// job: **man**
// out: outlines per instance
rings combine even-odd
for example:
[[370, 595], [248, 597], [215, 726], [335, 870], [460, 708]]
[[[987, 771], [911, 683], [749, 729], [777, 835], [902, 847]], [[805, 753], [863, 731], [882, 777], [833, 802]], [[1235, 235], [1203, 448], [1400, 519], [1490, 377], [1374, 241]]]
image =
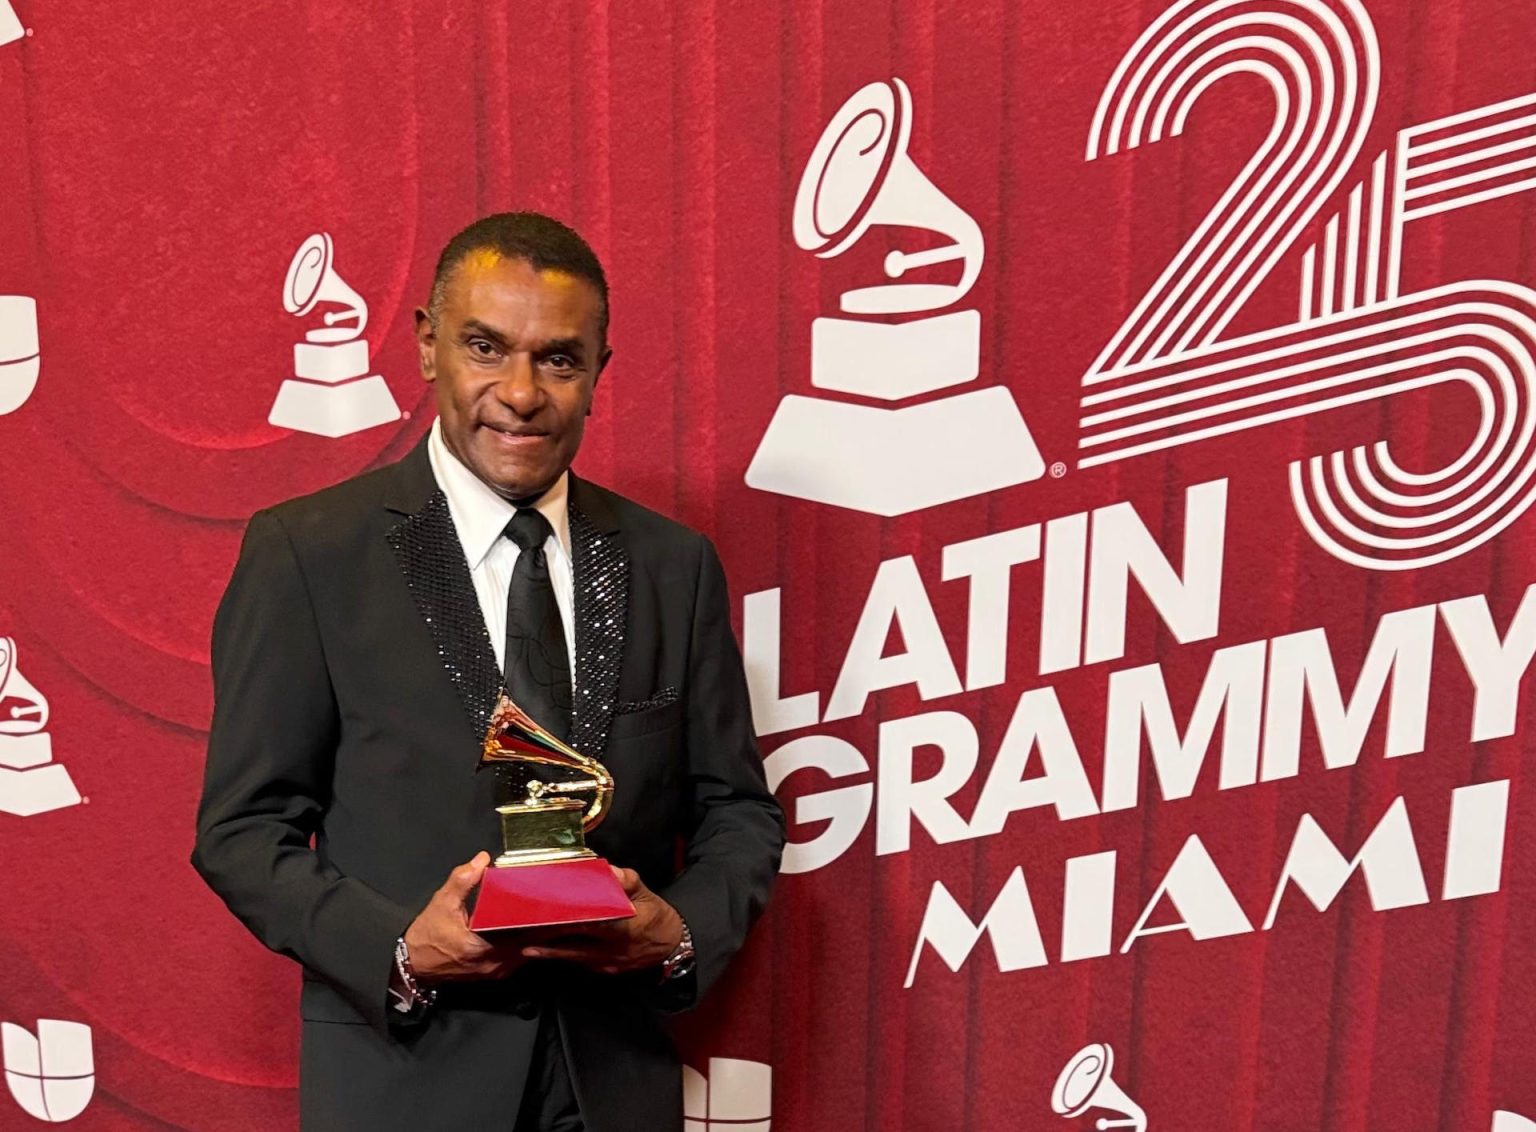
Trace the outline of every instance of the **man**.
[[[455, 237], [441, 254], [428, 306], [415, 314], [422, 375], [435, 386], [439, 419], [403, 461], [254, 516], [213, 626], [215, 705], [193, 865], [263, 944], [303, 964], [300, 1112], [308, 1129], [680, 1130], [680, 1066], [657, 1012], [690, 1007], [719, 975], [767, 900], [783, 844], [783, 814], [765, 786], [720, 563], [708, 539], [569, 473], [607, 360], [607, 286], [600, 263], [577, 234], [547, 217], [522, 212], [486, 217]], [[637, 914], [569, 936], [469, 932], [466, 905], [499, 840], [494, 777], [475, 772], [490, 712], [503, 686], [539, 722], [608, 765], [617, 783], [610, 813], [589, 844], [616, 866]]]

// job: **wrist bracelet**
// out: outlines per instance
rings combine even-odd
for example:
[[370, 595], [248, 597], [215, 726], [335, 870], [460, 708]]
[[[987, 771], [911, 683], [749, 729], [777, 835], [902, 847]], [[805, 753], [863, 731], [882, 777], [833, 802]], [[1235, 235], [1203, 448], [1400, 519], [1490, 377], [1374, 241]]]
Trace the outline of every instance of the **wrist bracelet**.
[[693, 970], [695, 963], [695, 951], [691, 931], [686, 922], [682, 920], [682, 931], [679, 943], [663, 964], [661, 981], [664, 983], [685, 976]]
[[408, 948], [403, 937], [397, 938], [394, 955], [396, 971], [405, 990], [405, 996], [400, 996], [397, 991], [395, 1009], [401, 1013], [410, 1013], [430, 1007], [435, 1003], [437, 994], [436, 990], [421, 987], [416, 979], [410, 961]]

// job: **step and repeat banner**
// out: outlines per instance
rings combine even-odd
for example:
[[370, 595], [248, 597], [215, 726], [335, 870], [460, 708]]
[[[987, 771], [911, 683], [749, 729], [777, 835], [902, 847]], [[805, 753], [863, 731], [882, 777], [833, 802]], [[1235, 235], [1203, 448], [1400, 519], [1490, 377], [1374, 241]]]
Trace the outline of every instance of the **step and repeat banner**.
[[15, 0], [0, 10], [0, 900], [1, 1127], [216, 1131], [295, 1127], [298, 971], [253, 942], [188, 867], [210, 704], [209, 623], [252, 511], [402, 457], [433, 419], [410, 328], [446, 238], [483, 213], [530, 207], [564, 218], [589, 238], [610, 270], [614, 348], [577, 470], [711, 534], [727, 564], [767, 771], [791, 819], [777, 899], [719, 993], [680, 1023], [690, 1132], [1119, 1128], [1165, 1132], [1536, 1130], [1536, 232], [1536, 8], [1497, 0], [890, 0], [177, 4]]

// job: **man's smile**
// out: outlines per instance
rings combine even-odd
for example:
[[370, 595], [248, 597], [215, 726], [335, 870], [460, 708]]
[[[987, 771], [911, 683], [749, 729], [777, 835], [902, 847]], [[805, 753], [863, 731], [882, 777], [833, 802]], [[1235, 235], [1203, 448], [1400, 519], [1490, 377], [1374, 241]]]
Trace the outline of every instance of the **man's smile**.
[[510, 426], [490, 424], [480, 426], [491, 433], [494, 442], [511, 446], [519, 447], [537, 442], [548, 438], [549, 434], [546, 430], [532, 428], [525, 426]]

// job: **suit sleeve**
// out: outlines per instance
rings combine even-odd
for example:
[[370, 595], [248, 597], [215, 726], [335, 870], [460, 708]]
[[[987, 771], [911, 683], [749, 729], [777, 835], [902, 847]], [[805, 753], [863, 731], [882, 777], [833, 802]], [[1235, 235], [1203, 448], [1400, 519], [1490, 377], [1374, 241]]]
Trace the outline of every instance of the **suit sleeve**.
[[670, 1004], [685, 1008], [694, 1004], [720, 976], [765, 905], [776, 878], [785, 837], [783, 810], [768, 789], [753, 730], [750, 704], [742, 661], [731, 627], [729, 600], [724, 572], [713, 545], [701, 538], [688, 674], [686, 736], [687, 775], [692, 797], [692, 830], [687, 839], [683, 870], [659, 895], [673, 905], [689, 925], [697, 956], [691, 996]]
[[328, 806], [339, 716], [309, 592], [290, 537], [277, 515], [263, 511], [249, 524], [232, 579], [216, 614], [212, 643], [214, 710], [192, 863], [207, 883], [266, 947], [295, 959], [330, 983], [373, 1025], [387, 1031], [387, 989], [395, 940], [411, 922], [414, 912], [324, 863], [310, 843]]

